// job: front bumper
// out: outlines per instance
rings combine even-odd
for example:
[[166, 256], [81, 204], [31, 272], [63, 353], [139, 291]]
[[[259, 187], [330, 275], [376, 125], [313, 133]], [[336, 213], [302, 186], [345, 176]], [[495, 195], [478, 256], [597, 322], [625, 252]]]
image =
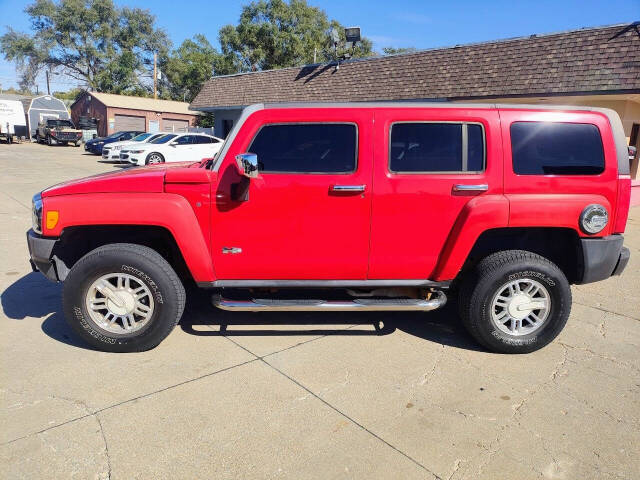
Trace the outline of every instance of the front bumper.
[[96, 155], [101, 155], [102, 151], [103, 145], [88, 144], [85, 144], [85, 150]]
[[103, 148], [102, 153], [102, 158], [105, 160], [113, 160], [120, 161], [120, 154], [119, 150], [115, 150], [113, 151], [110, 149]]
[[27, 233], [27, 241], [30, 257], [30, 262], [33, 270], [42, 272], [49, 280], [56, 282], [60, 281], [56, 267], [56, 262], [53, 258], [53, 250], [58, 238], [48, 238], [40, 235], [30, 229]]
[[582, 274], [581, 279], [578, 283], [583, 284], [595, 282], [606, 279], [614, 275], [620, 275], [625, 269], [630, 257], [630, 253], [629, 249], [623, 246], [624, 238], [622, 235], [610, 235], [610, 236], [599, 238], [581, 238], [582, 256]]

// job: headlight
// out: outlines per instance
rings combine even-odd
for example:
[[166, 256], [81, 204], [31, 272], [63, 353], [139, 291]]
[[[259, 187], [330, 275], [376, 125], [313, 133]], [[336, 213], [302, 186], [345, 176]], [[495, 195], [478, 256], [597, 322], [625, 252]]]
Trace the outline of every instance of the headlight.
[[604, 206], [597, 204], [592, 204], [585, 207], [580, 216], [580, 226], [583, 231], [588, 234], [595, 234], [603, 230], [606, 226], [608, 222], [608, 212]]
[[32, 199], [32, 228], [36, 233], [41, 234], [42, 232], [42, 218], [43, 204], [42, 200], [41, 193], [35, 194]]
[[130, 150], [132, 151], [128, 151], [128, 153], [135, 154], [139, 154], [144, 152], [144, 150]]

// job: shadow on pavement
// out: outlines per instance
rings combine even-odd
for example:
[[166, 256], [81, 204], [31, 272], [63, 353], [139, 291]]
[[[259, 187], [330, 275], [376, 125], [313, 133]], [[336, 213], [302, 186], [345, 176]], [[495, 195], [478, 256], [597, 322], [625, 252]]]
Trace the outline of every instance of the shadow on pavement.
[[62, 310], [62, 285], [50, 282], [41, 274], [37, 272], [31, 272], [18, 280], [5, 289], [0, 296], [3, 312], [8, 318], [16, 320], [23, 320], [29, 317], [39, 318], [46, 317], [41, 326], [42, 331], [51, 338], [63, 343], [81, 348], [89, 349], [88, 345], [74, 335], [71, 329], [66, 322]]
[[[430, 312], [261, 312], [229, 312], [214, 308], [210, 302], [212, 292], [191, 287], [187, 293], [187, 305], [179, 327], [185, 332], [197, 336], [318, 336], [355, 336], [388, 335], [398, 330], [426, 340], [462, 349], [482, 350], [466, 332], [458, 319], [455, 302], [450, 300], [443, 309]], [[3, 312], [9, 318], [15, 320], [46, 317], [41, 326], [43, 332], [51, 338], [66, 344], [82, 348], [90, 348], [74, 334], [66, 322], [62, 310], [62, 285], [49, 282], [40, 273], [32, 272], [19, 279], [4, 290], [0, 296]], [[371, 327], [365, 329], [349, 327], [356, 325]], [[200, 330], [201, 325], [209, 328]], [[261, 328], [243, 328], [253, 326]]]

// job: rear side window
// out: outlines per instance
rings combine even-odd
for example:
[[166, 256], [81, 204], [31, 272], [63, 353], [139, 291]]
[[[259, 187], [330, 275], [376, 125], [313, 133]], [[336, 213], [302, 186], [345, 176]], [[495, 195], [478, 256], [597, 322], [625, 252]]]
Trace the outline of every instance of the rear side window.
[[524, 175], [595, 175], [603, 172], [605, 164], [603, 148], [600, 132], [595, 125], [589, 124], [542, 122], [514, 122], [510, 128], [514, 173]]
[[276, 124], [263, 126], [254, 138], [249, 151], [257, 155], [260, 171], [278, 173], [347, 173], [356, 171], [357, 155], [357, 127], [351, 124], [316, 123], [318, 124]]
[[398, 173], [437, 173], [448, 172], [473, 173], [483, 171], [485, 163], [485, 149], [484, 134], [482, 126], [478, 124], [452, 123], [397, 123], [391, 126], [390, 141], [390, 156], [389, 165], [390, 171]]

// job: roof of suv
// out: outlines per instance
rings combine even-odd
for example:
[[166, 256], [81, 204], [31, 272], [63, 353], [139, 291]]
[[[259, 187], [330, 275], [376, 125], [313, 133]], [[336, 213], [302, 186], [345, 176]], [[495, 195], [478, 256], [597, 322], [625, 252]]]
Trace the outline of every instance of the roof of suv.
[[[469, 109], [502, 109], [535, 110], [578, 111], [587, 111], [601, 113], [607, 117], [611, 126], [616, 146], [618, 169], [619, 174], [628, 175], [630, 171], [630, 165], [628, 161], [628, 154], [623, 126], [619, 116], [613, 109], [584, 106], [543, 105], [482, 103], [464, 103], [417, 101], [381, 101], [379, 102], [293, 102], [254, 104], [244, 108], [240, 117], [229, 134], [218, 157], [223, 158], [226, 154], [233, 140], [243, 123], [252, 114], [263, 109], [324, 108], [428, 108]], [[219, 166], [215, 163], [214, 170]]]

